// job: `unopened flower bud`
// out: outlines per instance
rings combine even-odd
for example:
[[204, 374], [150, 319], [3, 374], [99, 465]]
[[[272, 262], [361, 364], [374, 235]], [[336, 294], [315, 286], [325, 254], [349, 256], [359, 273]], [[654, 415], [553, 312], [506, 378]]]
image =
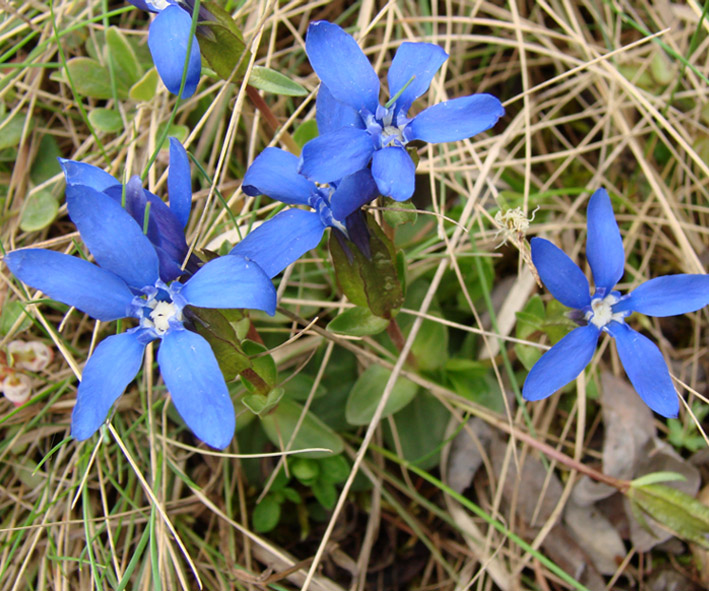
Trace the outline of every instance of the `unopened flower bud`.
[[0, 383], [0, 388], [7, 399], [11, 401], [15, 406], [19, 406], [28, 400], [31, 394], [31, 382], [28, 376], [13, 372], [6, 376]]
[[29, 371], [36, 372], [44, 370], [52, 360], [53, 356], [53, 350], [40, 341], [23, 342], [25, 341], [17, 340], [8, 343], [8, 352], [11, 356], [13, 365], [18, 368]]

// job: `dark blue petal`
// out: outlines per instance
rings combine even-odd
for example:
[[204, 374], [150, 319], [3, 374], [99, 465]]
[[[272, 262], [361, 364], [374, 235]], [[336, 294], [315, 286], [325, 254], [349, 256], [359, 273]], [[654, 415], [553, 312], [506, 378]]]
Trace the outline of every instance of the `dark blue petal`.
[[406, 129], [407, 139], [411, 140], [417, 139], [432, 143], [455, 141], [471, 137], [492, 127], [505, 112], [499, 100], [494, 96], [487, 94], [477, 94], [451, 100], [431, 106], [416, 116]]
[[328, 88], [334, 98], [349, 105], [360, 112], [364, 108], [373, 114], [378, 106], [379, 80], [369, 61], [353, 38], [337, 25], [324, 21], [316, 21], [309, 24], [306, 40], [306, 50], [310, 63], [320, 79]]
[[370, 171], [366, 168], [344, 178], [338, 185], [331, 198], [331, 210], [333, 215], [336, 220], [344, 222], [347, 217], [352, 213], [358, 210], [364, 205], [375, 199], [379, 195], [379, 191]]
[[67, 184], [75, 184], [88, 186], [98, 191], [103, 191], [109, 187], [122, 185], [121, 183], [108, 173], [92, 165], [80, 162], [59, 158], [58, 159], [63, 170]]
[[275, 314], [276, 301], [276, 291], [270, 279], [256, 263], [247, 261], [243, 256], [227, 255], [213, 260], [204, 265], [185, 284], [181, 293], [188, 303], [197, 307], [234, 309], [239, 308], [264, 310], [271, 315]]
[[335, 99], [325, 85], [321, 84], [316, 101], [316, 118], [319, 134], [322, 135], [335, 130], [341, 127], [350, 126], [361, 128], [365, 127], [359, 112], [349, 105]]
[[154, 249], [147, 237], [142, 233], [142, 229], [130, 215], [123, 208], [107, 195], [84, 186], [76, 185], [68, 185], [66, 191], [66, 200], [70, 217], [77, 227], [84, 241], [99, 265], [121, 277], [130, 286], [140, 289], [148, 285], [153, 285], [158, 278], [158, 259]]
[[191, 212], [192, 196], [191, 174], [189, 160], [187, 153], [181, 143], [175, 137], [170, 137], [170, 160], [168, 176], [168, 189], [170, 209], [174, 214], [183, 230], [187, 224]]
[[638, 312], [652, 316], [662, 317], [682, 314], [698, 310], [709, 304], [709, 275], [680, 274], [660, 277], [648, 281], [640, 285], [624, 299], [613, 306], [613, 312], [629, 310]]
[[298, 157], [279, 148], [269, 147], [264, 150], [254, 161], [248, 169], [242, 183], [242, 191], [249, 196], [266, 195], [272, 199], [291, 204], [302, 204], [307, 205], [309, 196], [316, 190], [315, 184], [298, 173]]
[[404, 201], [410, 198], [413, 194], [415, 186], [415, 165], [405, 149], [400, 147], [387, 147], [374, 152], [372, 159], [372, 175], [381, 194], [388, 196], [397, 201]]
[[587, 212], [587, 244], [586, 255], [592, 271], [596, 289], [603, 288], [609, 293], [623, 275], [625, 258], [622, 240], [614, 215], [610, 199], [605, 189], [601, 188], [594, 192], [589, 201]]
[[72, 415], [72, 435], [79, 440], [85, 440], [96, 432], [106, 419], [110, 408], [137, 374], [142, 363], [145, 344], [140, 342], [134, 330], [121, 334], [110, 336], [100, 343], [86, 364], [78, 390], [76, 403]]
[[206, 340], [198, 334], [185, 330], [170, 330], [164, 336], [158, 352], [158, 361], [163, 379], [177, 410], [187, 425], [199, 439], [218, 449], [225, 449], [232, 439], [235, 428], [235, 412], [225, 381], [213, 352]]
[[[169, 5], [155, 17], [149, 28], [148, 43], [156, 68], [165, 85], [171, 93], [178, 94], [180, 89], [190, 36], [192, 17], [184, 10], [176, 5]], [[199, 82], [201, 73], [201, 59], [198, 41], [193, 37], [182, 98], [188, 98], [194, 93]]]
[[109, 321], [126, 317], [133, 295], [124, 281], [116, 275], [82, 259], [53, 251], [38, 249], [25, 249], [12, 252], [5, 256], [3, 260], [15, 276], [31, 287], [38, 289], [51, 298], [74, 307], [96, 319], [103, 321]]
[[581, 309], [591, 304], [590, 289], [588, 281], [579, 267], [562, 251], [546, 239], [536, 237], [531, 240], [532, 258], [542, 281], [556, 299], [566, 306], [572, 308]]
[[527, 400], [539, 400], [547, 397], [573, 380], [580, 374], [592, 359], [600, 332], [594, 325], [590, 324], [575, 329], [571, 332], [544, 354], [530, 370], [523, 387], [523, 397]]
[[130, 4], [140, 9], [147, 11], [157, 12], [158, 11], [154, 9], [148, 5], [145, 1], [146, 0], [128, 0]]
[[310, 180], [322, 183], [337, 181], [367, 166], [374, 149], [371, 136], [366, 130], [350, 127], [345, 127], [320, 136], [306, 143], [302, 151], [299, 168], [299, 172]]
[[290, 209], [281, 212], [252, 231], [231, 250], [230, 254], [245, 257], [255, 262], [269, 277], [273, 277], [310, 250], [314, 248], [319, 244], [326, 227], [318, 214], [314, 212], [295, 209]]
[[643, 335], [632, 329], [624, 323], [612, 322], [606, 327], [610, 334], [615, 337], [618, 354], [628, 377], [643, 401], [654, 411], [663, 416], [671, 418], [677, 417], [679, 409], [679, 402], [666, 364], [662, 354], [655, 344]]
[[395, 112], [406, 114], [414, 101], [428, 90], [433, 77], [449, 56], [440, 46], [428, 43], [417, 43], [405, 42], [400, 46], [395, 55], [388, 73], [388, 81], [390, 97], [394, 97], [412, 78], [414, 79], [395, 102]]

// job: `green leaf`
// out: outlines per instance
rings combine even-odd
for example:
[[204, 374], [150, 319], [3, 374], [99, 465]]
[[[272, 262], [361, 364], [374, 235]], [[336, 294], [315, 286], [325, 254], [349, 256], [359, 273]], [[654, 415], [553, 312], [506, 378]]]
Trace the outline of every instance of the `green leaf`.
[[249, 79], [249, 84], [258, 89], [273, 94], [289, 96], [304, 96], [309, 93], [303, 86], [277, 71], [266, 67], [258, 66], [254, 66]]
[[117, 132], [123, 128], [123, 121], [120, 114], [115, 110], [103, 108], [95, 108], [88, 113], [88, 117], [91, 124], [100, 131], [111, 133]]
[[[294, 442], [291, 446], [292, 450], [311, 448], [325, 448], [331, 450], [335, 454], [341, 453], [344, 448], [343, 440], [313, 413], [307, 412], [303, 420]], [[298, 403], [287, 398], [283, 398], [277, 408], [271, 413], [261, 418], [263, 428], [270, 440], [277, 446], [285, 445], [289, 440], [303, 412], [303, 407]], [[310, 452], [303, 454], [298, 457], [317, 458], [330, 456], [331, 452]]]
[[320, 473], [320, 468], [319, 464], [316, 460], [307, 458], [295, 458], [289, 462], [289, 466], [293, 475], [304, 485], [308, 486], [317, 479]]
[[632, 483], [626, 494], [636, 510], [640, 510], [651, 517], [660, 525], [677, 536], [686, 540], [694, 542], [709, 549], [709, 508], [693, 497], [675, 488], [660, 484], [652, 484], [636, 485]]
[[325, 509], [330, 510], [334, 508], [337, 500], [337, 491], [333, 483], [326, 481], [320, 480], [315, 482], [311, 486], [311, 490], [318, 501]]
[[316, 119], [311, 119], [299, 125], [293, 134], [293, 139], [298, 146], [302, 147], [309, 141], [318, 136], [318, 129]]
[[38, 185], [46, 181], [62, 171], [57, 158], [61, 156], [61, 152], [54, 136], [50, 134], [43, 134], [40, 141], [36, 156], [32, 164], [30, 175], [32, 183]]
[[206, 9], [215, 17], [216, 21], [200, 21], [196, 34], [199, 44], [201, 53], [215, 72], [224, 80], [229, 80], [238, 63], [238, 69], [234, 76], [234, 81], [238, 82], [246, 71], [250, 57], [250, 53], [246, 48], [241, 32], [231, 15], [214, 2], [204, 0], [200, 5]]
[[59, 207], [57, 200], [49, 191], [41, 190], [28, 197], [20, 221], [20, 228], [26, 232], [38, 231], [50, 225], [55, 218]]
[[350, 472], [350, 466], [346, 458], [342, 455], [338, 455], [334, 456], [326, 457], [319, 460], [320, 466], [320, 478], [323, 482], [340, 483], [346, 480]]
[[283, 396], [284, 389], [279, 387], [272, 390], [265, 396], [259, 393], [253, 394], [247, 394], [241, 399], [243, 404], [254, 414], [260, 416], [266, 414], [276, 407]]
[[9, 115], [2, 120], [2, 131], [0, 134], [0, 150], [18, 146], [21, 140], [23, 128], [25, 123], [25, 116], [21, 113], [17, 113], [13, 116]]
[[[448, 328], [442, 323], [426, 319], [422, 323], [411, 350], [417, 362], [419, 369], [431, 371], [443, 367], [448, 359]], [[419, 280], [409, 286], [405, 300], [405, 306], [409, 309], [419, 309], [426, 295], [429, 285], [427, 281]], [[400, 317], [401, 328], [407, 335], [415, 318], [411, 316]], [[435, 298], [429, 307], [428, 314], [433, 317], [441, 316], [440, 307]]]
[[295, 504], [300, 504], [302, 501], [300, 494], [294, 489], [290, 487], [285, 487], [280, 491], [283, 495], [285, 499]]
[[[347, 422], [353, 425], [365, 425], [370, 422], [380, 401], [382, 393], [391, 374], [390, 370], [378, 365], [372, 365], [361, 374], [351, 390], [347, 400], [345, 411]], [[418, 390], [418, 385], [405, 378], [399, 377], [396, 382], [384, 408], [382, 419], [390, 416], [404, 407], [413, 399]]]
[[251, 517], [254, 530], [259, 533], [265, 533], [274, 529], [278, 524], [281, 514], [281, 506], [273, 495], [266, 495], [258, 505], [253, 510]]
[[23, 305], [17, 301], [6, 301], [0, 309], [0, 334], [4, 336], [8, 334], [20, 317], [23, 317], [13, 334], [19, 334], [31, 327], [32, 321], [25, 313]]
[[158, 75], [155, 68], [151, 68], [130, 88], [129, 97], [133, 100], [139, 102], [149, 102], [154, 98], [157, 90], [158, 80]]
[[[86, 57], [77, 57], [71, 59], [67, 62], [66, 67], [78, 93], [84, 96], [100, 99], [108, 99], [113, 98], [110, 76], [108, 69], [102, 65], [96, 60]], [[128, 86], [122, 85], [116, 79], [116, 85], [117, 95], [119, 99], [124, 99], [128, 98]], [[62, 80], [62, 74], [58, 74]]]
[[[252, 372], [247, 372], [241, 376], [243, 384], [252, 392], [266, 394], [263, 390], [264, 386], [270, 391], [275, 387], [278, 375], [277, 369], [273, 359], [264, 345], [247, 339], [242, 342], [243, 351], [250, 357]], [[259, 384], [259, 380], [263, 382], [264, 385]]]
[[641, 487], [646, 485], [672, 481], [686, 481], [686, 477], [680, 473], [668, 471], [658, 471], [660, 472], [655, 472], [644, 475], [631, 481], [631, 486], [637, 487]]
[[[173, 124], [168, 127], [167, 136], [161, 147], [162, 151], [169, 149], [169, 138], [174, 137], [183, 144], [189, 133], [189, 129], [187, 126], [178, 124]], [[158, 131], [155, 137], [161, 137], [166, 124], [166, 122], [163, 122], [158, 125]]]
[[400, 225], [408, 223], [415, 223], [418, 215], [416, 211], [416, 206], [409, 201], [401, 202], [396, 201], [388, 197], [385, 197], [382, 204], [384, 209], [383, 216], [386, 223], [395, 228]]
[[119, 29], [115, 27], [109, 27], [106, 33], [106, 45], [105, 50], [107, 60], [110, 60], [113, 67], [113, 72], [117, 86], [127, 90], [132, 86], [140, 79], [142, 72], [141, 68], [133, 48]]
[[376, 316], [367, 308], [357, 306], [345, 310], [327, 324], [327, 329], [337, 334], [341, 334], [358, 337], [378, 334], [386, 329], [390, 321], [386, 319]]
[[[438, 465], [440, 461], [440, 451], [442, 447], [447, 426], [451, 416], [449, 411], [433, 396], [426, 392], [422, 392], [414, 398], [412, 402], [392, 417], [396, 431], [403, 458], [425, 471]], [[390, 449], [397, 449], [389, 423], [385, 423], [384, 430], [385, 439]]]
[[[314, 384], [314, 377], [303, 373], [299, 373], [288, 378], [284, 385], [286, 396], [297, 401], [305, 401], [309, 396]], [[323, 396], [327, 393], [327, 389], [320, 383], [312, 396], [314, 400]]]

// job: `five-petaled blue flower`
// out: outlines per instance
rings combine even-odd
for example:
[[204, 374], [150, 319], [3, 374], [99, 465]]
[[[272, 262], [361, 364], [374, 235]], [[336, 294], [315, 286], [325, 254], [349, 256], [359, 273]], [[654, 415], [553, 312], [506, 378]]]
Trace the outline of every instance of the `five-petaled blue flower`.
[[155, 248], [160, 262], [160, 278], [167, 283], [186, 273], [196, 272], [198, 261], [193, 257], [188, 258], [185, 270], [183, 266], [189, 252], [184, 233], [190, 214], [192, 197], [189, 159], [184, 148], [176, 138], [170, 137], [170, 163], [168, 177], [169, 206], [153, 193], [143, 189], [140, 178], [134, 175], [125, 186], [111, 175], [97, 167], [85, 163], [59, 158], [60, 163], [64, 172], [67, 185], [86, 186], [110, 196], [117, 204], [123, 204], [126, 210], [142, 227], [145, 223], [145, 213], [148, 208], [147, 236]]
[[290, 205], [308, 205], [316, 211], [289, 209], [281, 212], [251, 232], [231, 250], [231, 254], [239, 254], [255, 261], [269, 276], [273, 277], [319, 243], [326, 228], [333, 227], [349, 237], [358, 220], [352, 217], [364, 205], [378, 196], [378, 190], [369, 170], [359, 170], [337, 182], [331, 182], [329, 186], [319, 186], [297, 173], [298, 157], [278, 148], [266, 148], [254, 161], [245, 174], [242, 185], [243, 192], [251, 196], [264, 195]]
[[113, 198], [90, 187], [70, 183], [65, 194], [69, 214], [98, 265], [54, 251], [29, 248], [10, 253], [3, 259], [16, 277], [54, 299], [75, 307], [101, 322], [130, 317], [138, 320], [138, 326], [109, 337], [99, 344], [85, 366], [72, 417], [72, 433], [79, 441], [90, 437], [104, 422], [112, 405], [140, 370], [146, 344], [159, 338], [158, 362], [163, 379], [177, 410], [195, 435], [213, 447], [224, 449], [232, 439], [235, 426], [234, 408], [216, 358], [207, 341], [185, 325], [184, 307], [190, 305], [207, 308], [242, 308], [263, 310], [275, 314], [276, 294], [270, 279], [255, 263], [239, 256], [224, 256], [206, 263], [184, 283], [177, 281], [168, 284], [160, 278], [158, 256], [154, 247], [133, 218]]
[[633, 312], [660, 317], [671, 316], [695, 311], [709, 304], [709, 275], [683, 274], [659, 277], [643, 283], [630, 293], [622, 296], [612, 289], [624, 274], [624, 251], [621, 236], [615, 220], [610, 199], [605, 189], [599, 189], [590, 198], [587, 214], [587, 255], [596, 288], [592, 297], [585, 274], [565, 253], [545, 239], [536, 237], [531, 240], [532, 259], [544, 284], [556, 299], [564, 305], [579, 310], [585, 324], [571, 332], [544, 354], [532, 368], [524, 384], [523, 395], [526, 400], [538, 400], [548, 396], [577, 377], [592, 359], [601, 331], [614, 336], [619, 357], [632, 384], [645, 403], [654, 411], [666, 417], [676, 417], [679, 409], [678, 398], [662, 354], [655, 344], [625, 324], [625, 318]]
[[385, 106], [379, 104], [380, 82], [370, 63], [354, 39], [337, 25], [317, 20], [309, 25], [306, 41], [306, 52], [313, 68], [322, 82], [317, 98], [316, 115], [320, 136], [304, 145], [299, 171], [314, 182], [327, 183], [339, 180], [371, 164], [372, 174], [381, 193], [400, 201], [410, 198], [414, 192], [415, 166], [406, 150], [407, 143], [414, 140], [437, 143], [461, 140], [491, 128], [505, 112], [498, 98], [488, 94], [478, 94], [454, 99], [429, 107], [411, 119], [407, 115], [413, 101], [426, 92], [434, 75], [448, 56], [442, 48], [429, 43], [403, 43], [396, 52], [388, 73], [388, 81], [391, 99]]
[[[133, 5], [144, 10], [158, 13], [149, 28], [148, 45], [157, 70], [167, 89], [173, 94], [178, 95], [182, 81], [190, 38], [194, 3], [186, 0], [127, 0]], [[201, 76], [201, 55], [197, 38], [193, 35], [183, 91], [181, 97], [188, 98], [195, 92]], [[204, 11], [200, 10], [201, 19]]]

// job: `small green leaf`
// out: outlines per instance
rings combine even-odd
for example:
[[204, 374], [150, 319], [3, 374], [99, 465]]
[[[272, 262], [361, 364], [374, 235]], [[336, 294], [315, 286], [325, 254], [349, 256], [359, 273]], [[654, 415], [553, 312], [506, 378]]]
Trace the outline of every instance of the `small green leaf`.
[[[178, 124], [173, 124], [168, 127], [168, 132], [161, 148], [163, 150], [169, 149], [169, 137], [175, 137], [180, 143], [184, 143], [189, 133], [189, 129], [187, 126]], [[166, 123], [164, 122], [158, 125], [157, 137], [161, 137]]]
[[129, 97], [133, 100], [139, 102], [149, 102], [154, 98], [157, 90], [158, 80], [158, 75], [155, 68], [151, 68], [130, 88]]
[[[113, 98], [110, 76], [108, 69], [102, 65], [96, 60], [86, 57], [77, 57], [69, 60], [66, 65], [68, 71], [75, 86], [76, 91], [81, 95], [93, 98], [102, 99], [108, 99]], [[128, 87], [118, 83], [118, 79], [116, 82], [117, 90], [117, 95], [119, 99], [124, 99], [128, 98]], [[60, 79], [62, 79], [62, 74], [60, 74]]]
[[641, 487], [646, 485], [672, 481], [686, 481], [686, 477], [680, 473], [668, 471], [661, 471], [659, 472], [655, 472], [644, 475], [631, 481], [631, 486], [637, 487]]
[[[267, 353], [268, 349], [261, 344], [247, 339], [243, 341], [242, 346], [244, 351], [249, 357], [251, 361], [251, 368], [258, 378], [271, 390], [275, 387], [278, 374], [274, 359]], [[251, 392], [263, 394], [262, 387], [254, 377], [250, 375], [242, 375], [241, 377], [244, 384]]]
[[[18, 146], [21, 140], [23, 128], [25, 123], [25, 117], [22, 113], [17, 113], [13, 116], [8, 115], [2, 122], [2, 131], [0, 134], [0, 150]], [[9, 121], [6, 118], [12, 117]]]
[[123, 129], [123, 121], [120, 114], [115, 110], [103, 108], [95, 108], [88, 113], [89, 121], [95, 128], [102, 132], [113, 133]]
[[[312, 412], [307, 412], [303, 420], [299, 430], [291, 447], [292, 450], [311, 448], [323, 448], [331, 450], [335, 454], [341, 453], [344, 448], [343, 440], [331, 429], [316, 416]], [[298, 403], [287, 398], [283, 398], [275, 410], [271, 413], [261, 418], [261, 423], [269, 439], [277, 446], [285, 445], [293, 433], [303, 411], [303, 407]], [[330, 456], [331, 452], [311, 452], [303, 454], [298, 457], [318, 458]]]
[[260, 533], [265, 533], [274, 529], [278, 524], [281, 514], [281, 506], [273, 495], [266, 495], [258, 505], [254, 509], [251, 517], [254, 530]]
[[266, 67], [258, 66], [254, 66], [249, 79], [249, 84], [258, 89], [273, 94], [289, 96], [304, 96], [309, 93], [303, 86], [277, 71]]
[[334, 508], [337, 500], [337, 491], [333, 483], [327, 481], [319, 480], [320, 481], [313, 482], [311, 486], [311, 490], [318, 501], [325, 509], [330, 510]]
[[[314, 378], [304, 373], [300, 373], [288, 378], [284, 385], [286, 395], [290, 398], [297, 401], [304, 401], [309, 397], [314, 384]], [[327, 393], [327, 389], [320, 383], [313, 394], [313, 400], [323, 396]]]
[[26, 232], [38, 231], [48, 226], [55, 219], [59, 206], [55, 197], [49, 192], [44, 190], [40, 190], [29, 197], [26, 202], [20, 222], [20, 228]]
[[133, 48], [119, 29], [115, 27], [109, 27], [106, 33], [106, 58], [110, 60], [113, 67], [113, 73], [115, 77], [117, 85], [124, 89], [128, 89], [132, 86], [140, 79], [142, 72], [141, 68]]
[[261, 394], [246, 394], [242, 399], [242, 403], [254, 414], [260, 416], [266, 414], [276, 407], [283, 395], [284, 389], [279, 387], [270, 391], [266, 397]]
[[290, 487], [285, 487], [280, 491], [283, 495], [285, 499], [295, 504], [300, 504], [302, 501], [300, 494], [294, 489]]
[[319, 459], [320, 467], [320, 479], [325, 482], [338, 483], [344, 482], [347, 478], [350, 472], [350, 466], [346, 458], [342, 455], [337, 455]]
[[32, 320], [25, 313], [23, 305], [17, 301], [4, 302], [0, 310], [0, 335], [7, 335], [21, 316], [22, 319], [13, 334], [19, 334], [28, 329], [32, 324]]
[[298, 146], [302, 147], [309, 141], [318, 136], [318, 129], [316, 119], [311, 119], [298, 126], [293, 134], [293, 139]]
[[418, 215], [414, 204], [409, 201], [402, 202], [396, 201], [386, 196], [383, 200], [383, 214], [385, 222], [394, 228], [400, 225], [408, 223], [415, 223]]
[[204, 0], [200, 4], [215, 17], [215, 21], [200, 21], [196, 34], [199, 44], [201, 53], [218, 76], [225, 80], [229, 80], [238, 63], [238, 69], [234, 76], [233, 81], [238, 82], [246, 70], [250, 57], [250, 53], [246, 48], [241, 32], [230, 14], [214, 2]]
[[[370, 422], [380, 401], [382, 394], [391, 374], [390, 370], [378, 365], [372, 365], [363, 372], [353, 386], [348, 397], [345, 410], [347, 422], [353, 425], [365, 425]], [[382, 419], [390, 416], [405, 407], [414, 397], [418, 390], [418, 385], [405, 378], [399, 377], [396, 382], [384, 408]]]
[[683, 539], [697, 543], [705, 548], [709, 548], [709, 508], [693, 497], [675, 488], [660, 484], [645, 484], [637, 485], [631, 482], [631, 486], [626, 493], [633, 506], [651, 517], [666, 530]]
[[62, 171], [57, 158], [62, 155], [54, 135], [48, 134], [44, 134], [41, 138], [36, 156], [32, 164], [30, 175], [32, 183], [38, 185], [46, 181]]
[[327, 324], [327, 329], [337, 334], [341, 334], [358, 337], [378, 334], [386, 329], [390, 321], [386, 319], [373, 315], [369, 309], [357, 306], [345, 310]]
[[294, 476], [304, 485], [308, 486], [320, 475], [320, 468], [319, 464], [316, 460], [307, 458], [295, 458], [289, 462], [289, 466]]

